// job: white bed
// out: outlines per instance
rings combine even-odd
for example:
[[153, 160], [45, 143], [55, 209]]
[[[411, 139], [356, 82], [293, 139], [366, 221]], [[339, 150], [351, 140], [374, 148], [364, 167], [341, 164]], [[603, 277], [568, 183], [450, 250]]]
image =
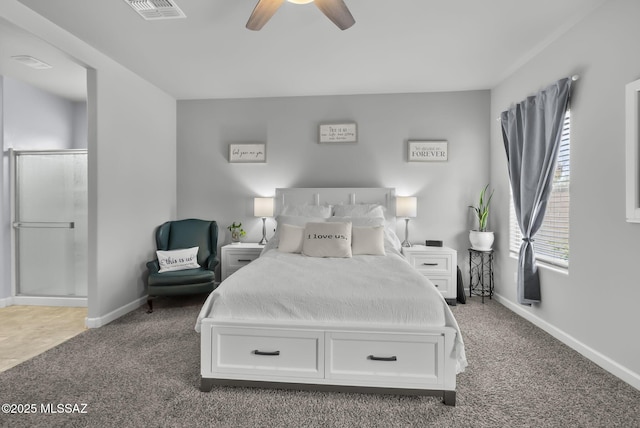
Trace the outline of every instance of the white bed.
[[355, 204], [380, 204], [386, 208], [384, 255], [355, 255], [345, 258], [312, 257], [278, 251], [278, 235], [271, 240], [259, 258], [226, 279], [207, 299], [198, 317], [195, 329], [201, 333], [201, 390], [208, 391], [215, 385], [238, 385], [393, 393], [443, 395], [444, 404], [455, 405], [456, 374], [467, 365], [460, 330], [446, 302], [437, 289], [402, 257], [395, 232], [395, 191], [387, 188], [276, 189], [276, 216], [287, 206]]

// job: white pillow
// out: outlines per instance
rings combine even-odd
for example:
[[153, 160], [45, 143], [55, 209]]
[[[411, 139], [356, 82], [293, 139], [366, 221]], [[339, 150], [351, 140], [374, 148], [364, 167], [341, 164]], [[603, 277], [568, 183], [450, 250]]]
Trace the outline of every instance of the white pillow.
[[200, 267], [197, 260], [197, 256], [199, 247], [191, 247], [193, 248], [165, 251], [158, 250], [156, 253], [160, 268], [159, 273], [198, 268]]
[[[326, 222], [342, 222], [351, 221], [353, 228], [358, 227], [374, 227], [383, 226], [384, 246], [388, 251], [394, 249], [399, 252], [401, 248], [400, 241], [396, 234], [385, 219], [378, 217], [330, 217]], [[352, 233], [352, 240], [354, 239]]]
[[386, 255], [385, 248], [385, 232], [384, 227], [380, 226], [375, 227], [352, 227], [352, 255]]
[[292, 216], [290, 215], [280, 215], [276, 217], [276, 221], [278, 226], [279, 227], [285, 224], [304, 227], [307, 223], [311, 222], [315, 222], [317, 223], [326, 221], [326, 219], [321, 217]]
[[385, 226], [385, 219], [380, 217], [342, 217], [332, 216], [325, 221], [330, 222], [351, 222], [353, 227], [367, 227]]
[[326, 220], [323, 218], [296, 216], [280, 215], [276, 217], [277, 228], [274, 235], [268, 242], [265, 247], [263, 251], [267, 251], [273, 249], [279, 248], [280, 233], [282, 226], [286, 224], [296, 226], [303, 227], [309, 222], [323, 222]]
[[305, 204], [303, 205], [285, 205], [282, 210], [280, 214], [282, 215], [293, 216], [314, 217], [325, 218], [330, 217], [332, 212], [332, 207], [329, 205], [313, 205]]
[[302, 251], [305, 228], [288, 224], [282, 224], [279, 228], [280, 233], [279, 236], [278, 250], [287, 253], [301, 253]]
[[303, 248], [302, 254], [313, 257], [338, 257], [347, 258], [352, 257], [351, 244], [351, 240], [352, 226], [350, 222], [345, 223], [341, 222], [323, 222], [321, 223], [309, 223], [305, 226]]
[[344, 205], [336, 205], [335, 208], [334, 215], [338, 217], [378, 217], [385, 218], [384, 208], [378, 204], [354, 204], [352, 205], [346, 204]]

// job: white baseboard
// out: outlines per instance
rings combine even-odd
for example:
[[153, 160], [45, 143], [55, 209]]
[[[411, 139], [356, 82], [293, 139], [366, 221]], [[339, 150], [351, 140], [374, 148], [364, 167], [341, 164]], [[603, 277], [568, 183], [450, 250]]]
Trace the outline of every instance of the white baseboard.
[[506, 307], [548, 333], [593, 362], [607, 371], [629, 384], [635, 388], [640, 390], [640, 374], [634, 372], [623, 366], [606, 356], [581, 342], [565, 332], [552, 325], [516, 304], [503, 297], [498, 294], [494, 294], [493, 298]]
[[12, 298], [11, 305], [21, 305], [44, 306], [80, 307], [87, 307], [87, 297], [56, 297], [34, 296], [13, 296]]
[[144, 296], [109, 313], [103, 316], [99, 317], [87, 317], [85, 320], [85, 324], [87, 328], [98, 328], [103, 326], [128, 313], [136, 309], [145, 304], [147, 300], [147, 296]]
[[0, 300], [0, 308], [8, 307], [13, 305], [13, 297], [9, 296], [10, 297], [2, 298]]

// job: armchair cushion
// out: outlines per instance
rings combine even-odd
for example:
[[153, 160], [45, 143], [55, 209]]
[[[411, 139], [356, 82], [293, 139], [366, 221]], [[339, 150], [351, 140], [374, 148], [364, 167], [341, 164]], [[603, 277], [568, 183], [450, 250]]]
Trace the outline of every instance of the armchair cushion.
[[191, 284], [195, 284], [211, 282], [215, 281], [215, 274], [213, 271], [198, 267], [200, 268], [166, 272], [162, 273], [150, 273], [148, 281], [150, 287], [157, 286], [177, 286]]

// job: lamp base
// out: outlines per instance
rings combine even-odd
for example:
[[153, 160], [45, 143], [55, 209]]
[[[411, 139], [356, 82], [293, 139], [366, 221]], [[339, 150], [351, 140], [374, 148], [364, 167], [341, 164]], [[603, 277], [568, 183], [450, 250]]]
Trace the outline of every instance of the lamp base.
[[263, 223], [262, 234], [263, 234], [262, 238], [258, 244], [261, 245], [265, 245], [269, 242], [268, 241], [266, 237], [266, 217], [263, 217], [262, 219]]
[[408, 230], [409, 218], [405, 218], [405, 238], [403, 242], [401, 244], [402, 247], [410, 247], [412, 246], [410, 242], [409, 241], [408, 234]]

